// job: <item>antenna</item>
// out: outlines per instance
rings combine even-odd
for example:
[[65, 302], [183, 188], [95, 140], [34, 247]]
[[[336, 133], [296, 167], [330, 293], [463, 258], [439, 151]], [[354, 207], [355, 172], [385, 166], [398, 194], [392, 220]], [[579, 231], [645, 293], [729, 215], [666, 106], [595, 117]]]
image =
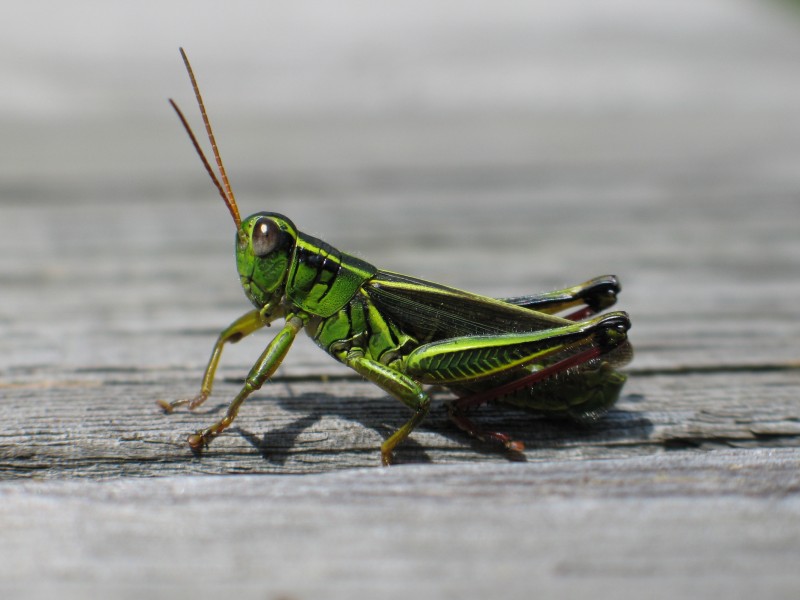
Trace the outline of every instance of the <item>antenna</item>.
[[198, 142], [196, 137], [183, 113], [173, 100], [169, 99], [170, 104], [176, 112], [204, 166], [223, 199], [231, 214], [238, 231], [241, 227], [241, 220], [238, 208], [218, 148], [199, 88], [191, 66], [184, 50], [180, 47], [180, 52], [189, 75], [209, 140], [223, 184], [221, 184]]

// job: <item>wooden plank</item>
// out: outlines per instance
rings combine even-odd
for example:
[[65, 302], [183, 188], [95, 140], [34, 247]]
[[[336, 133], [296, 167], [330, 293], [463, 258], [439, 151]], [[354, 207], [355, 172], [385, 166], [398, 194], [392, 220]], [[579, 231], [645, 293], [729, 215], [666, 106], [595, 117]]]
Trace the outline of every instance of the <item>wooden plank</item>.
[[586, 429], [489, 407], [477, 419], [526, 443], [523, 462], [469, 439], [448, 422], [438, 393], [432, 415], [397, 452], [398, 467], [380, 470], [378, 445], [409, 415], [407, 409], [331, 360], [305, 339], [299, 340], [273, 381], [246, 403], [234, 427], [196, 459], [184, 444], [186, 434], [218, 418], [270, 336], [267, 330], [226, 350], [214, 396], [200, 411], [162, 415], [155, 402], [196, 394], [210, 347], [220, 329], [248, 309], [233, 266], [230, 222], [162, 98], [174, 94], [190, 113], [190, 95], [172, 39], [197, 7], [176, 3], [159, 16], [165, 34], [153, 32], [151, 13], [91, 6], [102, 27], [42, 22], [35, 32], [3, 29], [4, 94], [0, 94], [0, 415], [0, 589], [5, 597], [192, 596], [235, 592], [237, 597], [280, 598], [378, 596], [503, 597], [660, 597], [795, 598], [797, 589], [800, 357], [799, 240], [800, 138], [797, 24], [763, 4], [621, 1], [588, 13], [583, 2], [499, 4], [475, 11], [445, 0], [432, 10], [412, 0], [385, 11], [344, 0], [329, 15], [301, 0], [279, 10], [272, 2], [244, 14], [235, 1], [212, 25], [185, 32], [243, 212], [284, 211], [303, 229], [380, 266], [500, 297], [553, 289], [613, 271], [624, 281], [619, 307], [631, 313], [636, 354], [623, 397], [605, 419]]
[[74, 598], [101, 593], [130, 598], [146, 594], [186, 597], [234, 592], [241, 598], [348, 598], [364, 595], [403, 599], [410, 596], [485, 597], [499, 592], [509, 598], [529, 598], [534, 585], [538, 597], [557, 598], [565, 593], [603, 598], [618, 597], [622, 586], [627, 594], [669, 599], [677, 592], [704, 596], [792, 598], [800, 583], [795, 566], [800, 549], [799, 461], [796, 450], [769, 450], [682, 451], [639, 458], [512, 464], [412, 465], [294, 477], [177, 477], [96, 482], [77, 480], [0, 484], [0, 514], [6, 551], [0, 565], [0, 588], [17, 597], [34, 597], [57, 589], [59, 597]]
[[[333, 377], [324, 382], [317, 377], [278, 378], [267, 391], [248, 402], [233, 430], [217, 440], [201, 458], [194, 458], [185, 443], [187, 434], [218, 419], [227, 402], [210, 399], [208, 408], [165, 416], [156, 408], [154, 399], [193, 393], [200, 371], [86, 371], [3, 387], [6, 426], [0, 438], [3, 450], [0, 471], [3, 477], [97, 477], [171, 475], [194, 473], [303, 473], [379, 465], [379, 443], [407, 418], [408, 410], [370, 384], [351, 378]], [[489, 408], [478, 412], [479, 422], [509, 433], [527, 445], [526, 459], [530, 461], [647, 455], [683, 447], [795, 447], [800, 445], [800, 416], [796, 399], [800, 381], [796, 370], [769, 369], [761, 372], [745, 371], [634, 374], [621, 401], [607, 417], [591, 427], [549, 422], [523, 413]], [[510, 458], [493, 446], [472, 441], [448, 422], [444, 408], [437, 404], [428, 420], [397, 453], [397, 462], [506, 462]], [[226, 379], [216, 390], [222, 398], [231, 397], [238, 388], [238, 381]]]

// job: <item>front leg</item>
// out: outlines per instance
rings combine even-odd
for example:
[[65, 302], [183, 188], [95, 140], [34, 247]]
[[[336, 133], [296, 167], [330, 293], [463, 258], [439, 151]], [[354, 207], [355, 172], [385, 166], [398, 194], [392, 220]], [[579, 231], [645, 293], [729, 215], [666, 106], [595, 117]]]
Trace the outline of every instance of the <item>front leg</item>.
[[226, 343], [235, 343], [248, 335], [269, 324], [275, 317], [265, 308], [260, 310], [253, 310], [236, 319], [231, 325], [221, 332], [215, 344], [205, 371], [200, 392], [192, 398], [186, 398], [170, 402], [159, 400], [157, 402], [165, 412], [170, 413], [178, 406], [187, 405], [191, 411], [201, 405], [210, 396], [217, 367], [222, 354], [223, 348]]
[[237, 416], [240, 406], [250, 394], [259, 389], [268, 378], [272, 376], [287, 354], [297, 334], [304, 326], [304, 321], [298, 315], [290, 315], [281, 331], [273, 339], [262, 354], [247, 376], [244, 386], [230, 404], [224, 417], [209, 427], [189, 436], [187, 440], [191, 448], [195, 451], [200, 451], [231, 424]]

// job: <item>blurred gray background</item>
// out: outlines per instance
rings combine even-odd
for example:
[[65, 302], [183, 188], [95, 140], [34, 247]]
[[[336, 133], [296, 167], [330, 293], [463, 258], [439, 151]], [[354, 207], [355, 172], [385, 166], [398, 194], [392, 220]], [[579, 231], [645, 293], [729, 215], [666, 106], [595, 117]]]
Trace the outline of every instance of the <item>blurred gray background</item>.
[[[798, 51], [797, 16], [786, 2], [735, 0], [673, 1], [615, 0], [594, 6], [575, 0], [560, 2], [443, 2], [306, 2], [86, 2], [28, 2], [6, 7], [0, 30], [0, 113], [4, 141], [0, 166], [5, 185], [28, 178], [96, 188], [102, 184], [133, 187], [180, 179], [194, 166], [182, 138], [173, 134], [175, 120], [163, 101], [169, 94], [193, 109], [176, 47], [183, 44], [195, 64], [232, 171], [243, 177], [241, 195], [258, 192], [255, 179], [286, 181], [292, 173], [322, 169], [343, 180], [370, 171], [413, 169], [425, 172], [500, 167], [594, 166], [667, 161], [690, 154], [706, 168], [713, 168], [709, 149], [743, 150], [759, 143], [766, 153], [797, 132], [796, 111], [800, 81], [793, 76]], [[789, 174], [788, 164], [772, 164], [769, 175]]]

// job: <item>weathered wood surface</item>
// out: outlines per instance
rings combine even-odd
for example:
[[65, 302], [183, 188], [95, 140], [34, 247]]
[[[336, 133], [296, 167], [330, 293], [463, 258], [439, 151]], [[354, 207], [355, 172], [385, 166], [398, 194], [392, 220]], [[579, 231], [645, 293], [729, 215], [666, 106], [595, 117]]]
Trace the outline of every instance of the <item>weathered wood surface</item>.
[[[312, 6], [265, 7], [255, 20], [237, 5], [213, 21], [223, 40], [263, 22], [258, 43], [242, 34], [228, 45], [209, 41], [210, 24], [185, 24], [159, 34], [143, 13], [100, 13], [118, 41], [43, 23], [41, 51], [17, 28], [1, 38], [14, 52], [0, 53], [14, 93], [0, 97], [0, 394], [0, 586], [21, 597], [53, 592], [76, 599], [95, 589], [123, 597], [212, 593], [235, 586], [240, 597], [466, 596], [563, 597], [568, 594], [673, 596], [795, 597], [800, 587], [800, 507], [797, 496], [800, 428], [800, 21], [763, 2], [662, 3], [623, 1], [587, 15], [582, 3], [494, 3], [475, 13], [449, 1], [430, 14], [422, 4], [379, 10], [343, 3], [342, 13], [319, 15]], [[619, 306], [632, 314], [635, 357], [623, 398], [607, 418], [590, 429], [566, 426], [507, 411], [482, 410], [478, 419], [526, 442], [525, 465], [467, 438], [449, 423], [440, 404], [397, 454], [398, 467], [380, 470], [378, 446], [407, 416], [407, 410], [300, 339], [273, 381], [246, 403], [235, 426], [198, 459], [184, 445], [186, 433], [216, 420], [268, 338], [269, 330], [226, 350], [213, 398], [197, 413], [161, 414], [154, 402], [195, 394], [212, 343], [219, 330], [248, 308], [233, 268], [230, 221], [163, 100], [170, 94], [193, 111], [175, 44], [186, 44], [195, 63], [243, 212], [274, 210], [290, 215], [301, 228], [379, 265], [488, 294], [511, 295], [564, 286], [608, 271], [620, 275], [624, 288]]]
[[525, 464], [406, 465], [389, 470], [362, 469], [303, 477], [173, 477], [157, 479], [120, 478], [102, 482], [79, 480], [4, 484], [1, 511], [5, 552], [0, 568], [6, 597], [84, 597], [105, 594], [120, 598], [217, 596], [234, 593], [241, 599], [388, 597], [560, 598], [565, 596], [673, 598], [677, 596], [741, 598], [796, 598], [800, 463], [794, 449], [682, 453], [601, 461], [559, 461]]

